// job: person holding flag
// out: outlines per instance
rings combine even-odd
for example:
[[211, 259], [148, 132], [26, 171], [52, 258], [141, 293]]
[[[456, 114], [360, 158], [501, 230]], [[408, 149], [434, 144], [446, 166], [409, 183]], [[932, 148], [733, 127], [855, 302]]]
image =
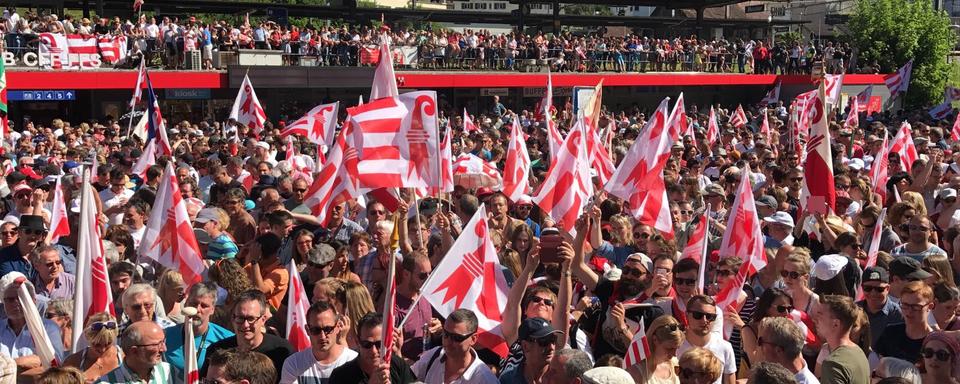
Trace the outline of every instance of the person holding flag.
[[665, 314], [653, 321], [643, 338], [649, 347], [649, 354], [642, 360], [630, 366], [625, 361], [625, 367], [637, 384], [651, 384], [678, 381], [678, 376], [676, 370], [679, 366], [678, 349], [684, 340], [683, 328], [676, 318]]

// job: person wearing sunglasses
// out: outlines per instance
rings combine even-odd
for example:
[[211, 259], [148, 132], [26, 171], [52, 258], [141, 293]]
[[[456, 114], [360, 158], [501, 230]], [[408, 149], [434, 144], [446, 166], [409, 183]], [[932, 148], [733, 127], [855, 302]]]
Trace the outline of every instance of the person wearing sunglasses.
[[500, 383], [505, 384], [536, 383], [542, 382], [558, 344], [563, 342], [560, 338], [565, 334], [561, 331], [555, 329], [547, 320], [537, 317], [531, 317], [522, 321], [518, 330], [517, 337], [520, 342], [523, 353], [523, 359], [519, 364], [503, 370], [500, 375]]
[[817, 334], [823, 338], [831, 348], [828, 357], [821, 363], [819, 371], [819, 381], [824, 384], [843, 383], [870, 383], [870, 365], [863, 349], [851, 339], [851, 332], [860, 314], [861, 310], [850, 297], [838, 295], [828, 295], [821, 298], [820, 302], [814, 310], [813, 319]]
[[895, 248], [890, 252], [893, 257], [906, 256], [919, 261], [930, 255], [939, 254], [946, 256], [946, 252], [935, 244], [930, 242], [931, 234], [935, 229], [931, 221], [926, 217], [918, 214], [909, 221], [907, 242]]
[[920, 355], [924, 338], [933, 330], [928, 322], [929, 311], [934, 299], [933, 290], [923, 282], [917, 281], [906, 284], [901, 291], [900, 305], [904, 321], [903, 323], [888, 325], [883, 331], [874, 350], [882, 357], [896, 357], [912, 362], [920, 361]]
[[953, 383], [960, 374], [960, 345], [954, 335], [949, 334], [941, 331], [936, 331], [925, 337], [921, 351], [922, 361], [922, 383]]
[[899, 305], [889, 298], [891, 287], [887, 270], [882, 267], [876, 266], [866, 268], [863, 273], [861, 287], [864, 299], [856, 303], [864, 310], [870, 323], [871, 345], [876, 345], [884, 329], [890, 324], [902, 323], [903, 319]]
[[358, 346], [358, 356], [341, 366], [334, 369], [330, 376], [330, 383], [359, 384], [380, 384], [389, 382], [391, 384], [410, 384], [417, 380], [409, 366], [395, 349], [391, 356], [389, 363], [384, 362], [382, 346], [383, 338], [383, 316], [376, 312], [368, 312], [357, 322]]
[[62, 365], [79, 369], [83, 374], [86, 382], [92, 382], [111, 371], [119, 366], [122, 359], [122, 352], [117, 343], [119, 332], [119, 327], [115, 318], [107, 312], [102, 312], [91, 315], [87, 322], [87, 327], [82, 331], [87, 343], [87, 347], [67, 357]]
[[288, 384], [296, 382], [312, 383], [327, 382], [333, 370], [356, 358], [359, 353], [347, 347], [344, 338], [344, 324], [342, 318], [331, 303], [324, 301], [315, 301], [309, 308], [306, 315], [307, 322], [306, 327], [311, 343], [310, 348], [293, 354], [285, 360], [280, 376], [280, 384]]
[[[780, 288], [770, 288], [764, 292], [756, 302], [756, 306], [748, 323], [741, 326], [741, 339], [743, 348], [748, 357], [748, 364], [752, 364], [762, 360], [762, 347], [759, 343], [762, 322], [767, 318], [782, 317], [789, 317], [794, 310], [793, 301], [787, 292]], [[738, 324], [735, 320], [733, 323], [735, 329]]]
[[[149, 384], [166, 384], [173, 383], [172, 369], [168, 363], [163, 361], [163, 354], [166, 349], [165, 338], [162, 328], [154, 322], [142, 321], [131, 325], [121, 333], [121, 347], [123, 351], [123, 359], [119, 366], [98, 379], [100, 383], [118, 384], [134, 382], [145, 381]], [[150, 378], [145, 380], [140, 378]]]
[[470, 310], [461, 308], [453, 311], [444, 323], [442, 333], [442, 346], [436, 347], [421, 354], [419, 359], [411, 368], [418, 379], [426, 383], [443, 383], [452, 382], [494, 384], [499, 383], [497, 377], [483, 362], [479, 357], [473, 347], [477, 343], [478, 320], [475, 314]]
[[677, 351], [684, 339], [682, 327], [675, 317], [668, 315], [657, 317], [646, 331], [646, 337], [649, 343], [650, 353], [646, 359], [633, 366], [626, 368], [637, 384], [655, 384], [669, 382], [676, 382], [677, 378], [676, 369], [678, 362]]
[[17, 228], [17, 224], [13, 222], [5, 221], [0, 227], [0, 247], [6, 247], [15, 244], [18, 238], [19, 233]]
[[47, 233], [47, 229], [43, 217], [38, 215], [22, 215], [20, 218], [20, 224], [18, 228], [18, 241], [13, 245], [0, 249], [0, 277], [10, 272], [15, 271], [19, 272], [27, 276], [32, 276], [34, 272], [32, 267], [28, 259], [29, 254], [39, 245], [43, 243]]
[[[277, 372], [280, 372], [285, 359], [295, 352], [289, 342], [285, 339], [265, 332], [265, 324], [270, 316], [266, 297], [260, 290], [252, 289], [242, 293], [235, 299], [230, 320], [236, 333], [234, 336], [225, 338], [209, 346], [207, 353], [212, 355], [215, 351], [225, 349], [234, 349], [240, 351], [249, 351], [260, 352], [270, 358]], [[209, 368], [205, 361], [200, 370], [200, 376], [205, 377]]]
[[[701, 348], [708, 350], [722, 363], [722, 375], [717, 375], [711, 382], [718, 384], [735, 384], [737, 368], [734, 352], [731, 344], [722, 338], [722, 333], [713, 333], [714, 323], [720, 321], [720, 313], [713, 297], [698, 294], [691, 297], [686, 306], [686, 315], [688, 323], [685, 332], [685, 340], [678, 350], [678, 356], [690, 350]], [[683, 362], [681, 357], [680, 367], [687, 367]]]
[[810, 275], [812, 267], [815, 263], [811, 259], [808, 251], [804, 248], [799, 248], [792, 251], [787, 257], [780, 271], [780, 277], [784, 287], [791, 297], [794, 305], [799, 309], [809, 314], [819, 301], [819, 295], [814, 292], [810, 287]]
[[63, 265], [60, 254], [57, 248], [47, 245], [43, 245], [38, 247], [31, 252], [29, 257], [31, 265], [35, 271], [33, 282], [37, 290], [37, 295], [49, 300], [58, 299], [72, 299], [74, 295], [75, 278], [73, 274], [68, 273], [64, 271]]
[[[197, 308], [197, 313], [193, 320], [194, 343], [198, 361], [205, 361], [208, 347], [221, 340], [234, 336], [233, 332], [209, 320], [216, 310], [217, 292], [217, 285], [211, 282], [201, 282], [190, 286], [184, 303], [186, 307]], [[184, 324], [178, 324], [164, 330], [166, 341], [165, 361], [171, 364], [175, 371], [181, 373], [184, 368]]]

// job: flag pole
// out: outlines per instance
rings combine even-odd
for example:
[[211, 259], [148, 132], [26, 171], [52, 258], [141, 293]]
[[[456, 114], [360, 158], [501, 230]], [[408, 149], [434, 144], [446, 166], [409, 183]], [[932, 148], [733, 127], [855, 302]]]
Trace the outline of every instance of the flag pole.
[[[708, 203], [703, 217], [706, 221], [705, 225], [704, 236], [701, 253], [701, 262], [699, 267], [698, 282], [698, 287], [701, 294], [705, 294], [704, 290], [705, 284], [706, 265], [708, 261], [708, 249], [710, 229], [710, 220], [711, 204]], [[717, 278], [714, 275], [714, 280]]]
[[[74, 331], [85, 329], [85, 322], [87, 309], [84, 305], [89, 305], [84, 298], [88, 284], [87, 280], [93, 277], [87, 274], [92, 270], [92, 257], [89, 245], [91, 241], [89, 234], [89, 221], [82, 216], [89, 210], [89, 204], [94, 203], [88, 200], [87, 188], [91, 188], [90, 181], [90, 169], [84, 166], [80, 197], [80, 209], [81, 215], [79, 225], [79, 232], [77, 254], [77, 270], [74, 294], [74, 310], [72, 322]], [[73, 354], [80, 350], [80, 341], [86, 339], [81, 337], [84, 332], [74, 332], [72, 336], [72, 343], [71, 350]]]

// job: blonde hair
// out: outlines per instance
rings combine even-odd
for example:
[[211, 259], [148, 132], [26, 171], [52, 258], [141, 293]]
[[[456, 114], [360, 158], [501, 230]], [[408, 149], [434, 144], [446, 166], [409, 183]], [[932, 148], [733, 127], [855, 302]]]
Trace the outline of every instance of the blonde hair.
[[927, 211], [923, 197], [919, 193], [912, 191], [908, 191], [901, 193], [901, 201], [906, 202], [916, 209], [918, 215], [922, 216], [927, 217]]
[[953, 270], [949, 260], [946, 255], [937, 253], [926, 257], [920, 262], [925, 269], [933, 270], [939, 276], [940, 281], [952, 287], [956, 287]]
[[83, 375], [79, 369], [72, 367], [51, 367], [39, 375], [39, 377], [35, 380], [35, 384], [83, 384], [86, 382]]
[[374, 304], [369, 292], [363, 284], [351, 281], [347, 281], [344, 285], [345, 303], [345, 311], [352, 324], [359, 324], [359, 320], [368, 313], [375, 311]]
[[87, 325], [83, 332], [86, 339], [89, 345], [98, 345], [115, 344], [119, 334], [119, 325], [113, 329], [110, 329], [106, 327], [101, 327], [99, 331], [94, 331], [91, 326], [92, 324], [97, 323], [117, 322], [115, 318], [107, 312], [100, 312], [90, 316], [87, 321]]
[[160, 276], [157, 289], [158, 295], [162, 300], [169, 292], [167, 291], [171, 290], [180, 285], [185, 285], [182, 275], [179, 271], [172, 269], [168, 269]]
[[793, 263], [802, 274], [809, 274], [811, 269], [811, 258], [809, 252], [806, 248], [798, 247], [793, 250], [787, 257], [785, 261], [788, 263]]
[[226, 231], [230, 224], [230, 219], [228, 214], [222, 209], [218, 207], [214, 207], [212, 208], [217, 216], [217, 221], [221, 228], [221, 230]]
[[709, 376], [707, 380], [711, 382], [718, 380], [722, 373], [722, 365], [719, 359], [710, 351], [706, 349], [697, 347], [689, 350], [682, 354], [679, 359], [679, 366], [689, 368], [693, 370]]
[[674, 325], [681, 326], [678, 320], [672, 316], [668, 315], [664, 315], [656, 318], [651, 324], [649, 329], [646, 334], [648, 340], [651, 340], [650, 345], [651, 350], [664, 342], [673, 341], [678, 345], [682, 343], [684, 336], [683, 332], [679, 328], [675, 331], [664, 336], [664, 339], [657, 335], [658, 331], [665, 326]]

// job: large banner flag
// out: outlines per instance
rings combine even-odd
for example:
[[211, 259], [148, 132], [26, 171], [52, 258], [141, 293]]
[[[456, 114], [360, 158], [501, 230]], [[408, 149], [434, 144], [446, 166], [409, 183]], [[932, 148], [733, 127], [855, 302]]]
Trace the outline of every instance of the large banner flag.
[[907, 93], [912, 74], [913, 58], [895, 73], [888, 75], [883, 79], [891, 95], [891, 99], [896, 98], [900, 92]]
[[516, 202], [529, 190], [530, 160], [527, 150], [526, 143], [523, 138], [523, 132], [519, 123], [519, 119], [515, 117], [513, 120], [510, 139], [507, 150], [503, 178], [503, 183], [504, 187], [503, 192], [511, 201]]
[[139, 255], [152, 260], [170, 269], [176, 270], [182, 274], [185, 283], [189, 286], [203, 280], [206, 269], [187, 211], [186, 201], [182, 197], [176, 177], [172, 162], [168, 162], [164, 173], [157, 189], [156, 202], [151, 211], [139, 250]]
[[428, 300], [441, 316], [446, 317], [456, 309], [465, 308], [472, 310], [478, 318], [478, 344], [495, 352], [502, 357], [507, 357], [508, 349], [501, 330], [502, 315], [507, 301], [507, 285], [488, 229], [486, 208], [482, 204], [469, 222], [463, 227], [463, 231], [424, 284], [420, 291], [424, 299]]
[[404, 187], [403, 178], [408, 165], [408, 160], [401, 155], [400, 143], [405, 139], [400, 135], [401, 129], [401, 124], [407, 116], [409, 111], [404, 103], [400, 102], [398, 98], [392, 97], [385, 97], [348, 109], [348, 117], [353, 128], [358, 131], [356, 135], [359, 144], [357, 148], [360, 157], [359, 170], [360, 188], [379, 188]]
[[[402, 94], [398, 98], [408, 111], [407, 115], [402, 119], [399, 133], [396, 137], [396, 144], [399, 148], [399, 154], [406, 162], [399, 187], [422, 188], [435, 188], [441, 186], [439, 123], [437, 101], [437, 95], [435, 91], [416, 91]], [[364, 159], [369, 159], [364, 152]]]
[[[40, 67], [47, 69], [88, 69], [99, 68], [102, 62], [108, 61], [101, 58], [100, 48], [106, 46], [113, 50], [116, 45], [116, 51], [111, 52], [114, 58], [121, 54], [125, 54], [126, 50], [120, 48], [120, 37], [112, 38], [114, 41], [109, 44], [101, 44], [99, 39], [92, 35], [72, 34], [68, 35], [45, 32], [39, 34], [38, 59]], [[123, 37], [123, 46], [126, 47], [126, 37]]]
[[[80, 204], [79, 231], [77, 253], [77, 265], [74, 298], [73, 329], [84, 329], [87, 317], [100, 312], [106, 312], [116, 315], [108, 273], [107, 263], [102, 243], [98, 222], [98, 213], [94, 189], [90, 181], [91, 171], [85, 170], [83, 174], [84, 181], [81, 186], [80, 197]], [[83, 349], [83, 332], [74, 332], [72, 336], [72, 353]]]
[[[575, 233], [575, 222], [593, 194], [593, 183], [589, 172], [590, 164], [587, 149], [586, 139], [583, 129], [574, 128], [568, 135], [559, 151], [556, 162], [551, 164], [550, 168], [533, 201], [546, 213], [554, 219], [558, 227], [570, 233]], [[584, 124], [583, 120], [578, 120], [577, 125]]]
[[281, 133], [281, 137], [285, 137], [291, 135], [298, 135], [306, 138], [312, 143], [329, 147], [333, 141], [337, 124], [337, 116], [339, 108], [339, 102], [329, 103], [316, 106], [299, 119], [287, 125]]
[[320, 166], [320, 170], [305, 195], [304, 203], [318, 219], [322, 223], [326, 224], [330, 208], [359, 195], [358, 156], [355, 143], [357, 139], [352, 124], [346, 123], [340, 132], [328, 155], [325, 163]]
[[832, 154], [831, 149], [831, 141], [828, 122], [825, 95], [825, 85], [821, 84], [820, 91], [817, 98], [813, 100], [812, 113], [810, 117], [811, 123], [811, 132], [810, 139], [807, 145], [807, 155], [804, 164], [804, 179], [800, 196], [801, 207], [807, 212], [815, 212], [826, 215], [835, 211], [836, 194], [835, 190]]
[[890, 152], [899, 154], [901, 165], [901, 169], [909, 173], [911, 171], [913, 163], [918, 159], [918, 153], [912, 138], [912, 128], [910, 124], [904, 121], [901, 126], [890, 147]]
[[229, 118], [252, 129], [256, 133], [261, 132], [267, 119], [266, 114], [256, 94], [248, 75], [245, 75], [230, 113]]

